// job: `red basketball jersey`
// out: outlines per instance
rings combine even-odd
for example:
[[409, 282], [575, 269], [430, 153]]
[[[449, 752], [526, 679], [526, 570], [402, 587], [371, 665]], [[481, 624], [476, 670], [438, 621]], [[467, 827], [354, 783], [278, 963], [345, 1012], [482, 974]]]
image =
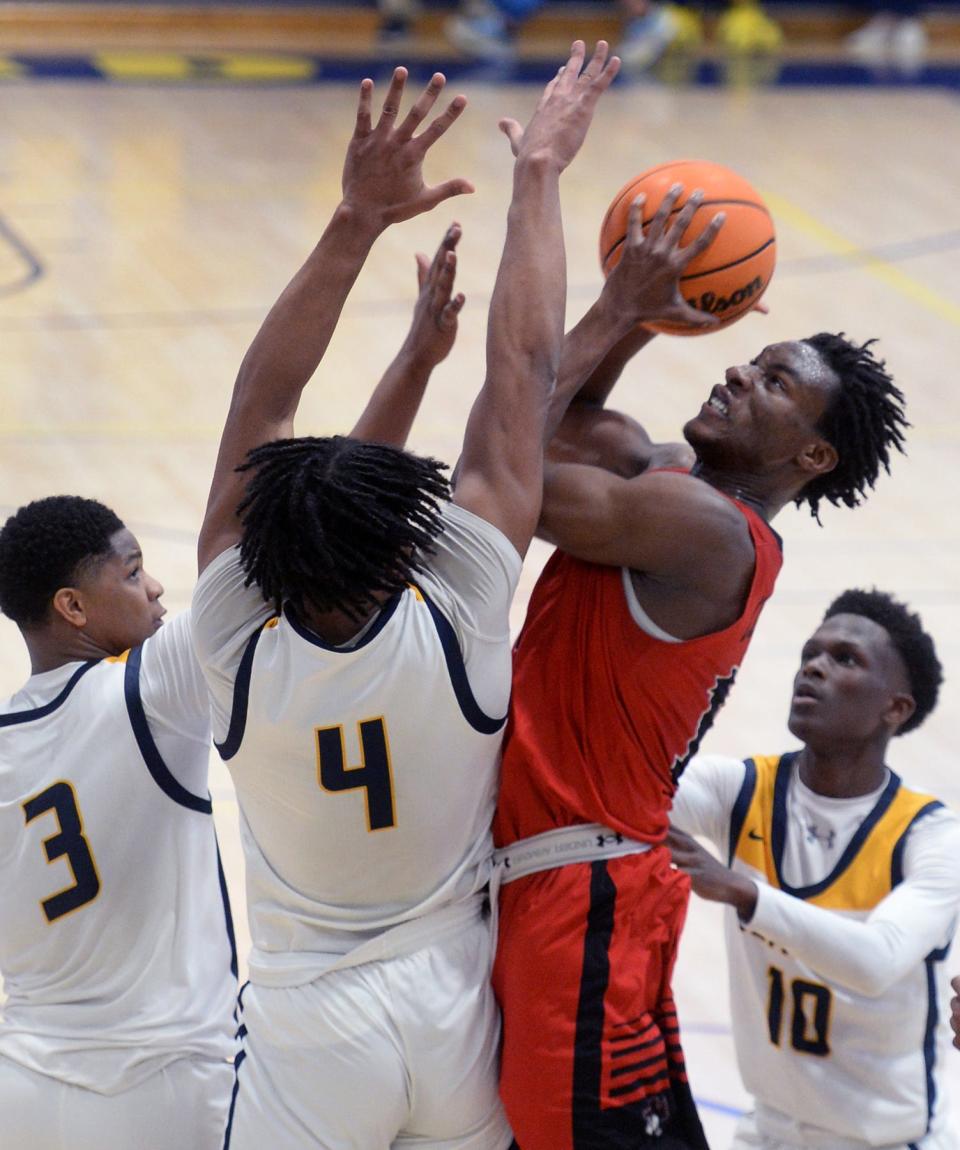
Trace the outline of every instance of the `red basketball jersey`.
[[643, 631], [629, 611], [621, 568], [584, 563], [557, 551], [548, 562], [532, 594], [524, 626], [514, 650], [512, 703], [504, 747], [500, 796], [493, 830], [498, 847], [558, 827], [594, 821], [641, 841], [660, 841], [665, 834], [676, 780], [725, 699], [745, 653], [764, 602], [770, 597], [782, 560], [779, 538], [766, 522], [744, 504], [731, 499], [747, 520], [756, 555], [753, 579], [744, 611], [736, 622], [722, 631], [680, 642], [666, 642]]

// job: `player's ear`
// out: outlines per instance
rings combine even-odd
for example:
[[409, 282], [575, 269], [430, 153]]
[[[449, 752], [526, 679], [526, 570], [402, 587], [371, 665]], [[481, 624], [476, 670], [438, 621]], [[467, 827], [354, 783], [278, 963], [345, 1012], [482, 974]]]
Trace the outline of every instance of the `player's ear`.
[[71, 587], [57, 589], [52, 599], [51, 604], [53, 611], [71, 626], [79, 629], [87, 624], [87, 616], [81, 593], [78, 589]]
[[890, 724], [892, 733], [896, 733], [906, 723], [916, 710], [916, 704], [914, 698], [909, 693], [898, 693], [892, 696], [885, 713], [885, 719]]
[[809, 443], [801, 452], [797, 461], [802, 471], [808, 474], [810, 478], [831, 472], [837, 465], [839, 458], [837, 451], [826, 439], [819, 438]]

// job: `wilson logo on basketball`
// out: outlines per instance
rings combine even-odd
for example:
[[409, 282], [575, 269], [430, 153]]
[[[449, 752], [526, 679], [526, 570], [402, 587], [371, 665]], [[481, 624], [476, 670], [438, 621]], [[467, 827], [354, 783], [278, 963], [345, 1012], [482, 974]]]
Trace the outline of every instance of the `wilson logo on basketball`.
[[712, 292], [705, 292], [698, 297], [688, 298], [686, 302], [691, 306], [709, 314], [721, 315], [730, 309], [738, 307], [761, 293], [764, 285], [762, 277], [757, 276], [747, 284], [731, 293], [729, 297], [719, 296]]

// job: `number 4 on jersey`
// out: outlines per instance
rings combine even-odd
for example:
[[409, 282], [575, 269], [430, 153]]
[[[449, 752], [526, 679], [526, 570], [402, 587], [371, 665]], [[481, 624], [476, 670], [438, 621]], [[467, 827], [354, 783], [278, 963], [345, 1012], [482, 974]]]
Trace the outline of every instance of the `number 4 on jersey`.
[[361, 789], [365, 791], [367, 824], [369, 832], [395, 827], [395, 815], [390, 755], [384, 719], [378, 718], [358, 722], [362, 761], [359, 766], [347, 767], [343, 725], [316, 729], [317, 767], [319, 785], [330, 793]]

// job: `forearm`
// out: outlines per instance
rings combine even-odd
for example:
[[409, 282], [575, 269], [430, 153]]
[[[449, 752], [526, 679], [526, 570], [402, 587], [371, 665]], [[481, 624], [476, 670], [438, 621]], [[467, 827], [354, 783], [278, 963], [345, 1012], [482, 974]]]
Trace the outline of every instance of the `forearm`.
[[404, 447], [424, 396], [434, 366], [417, 357], [405, 344], [379, 381], [351, 434], [353, 438]]
[[566, 291], [566, 264], [560, 205], [558, 170], [550, 161], [536, 156], [518, 160], [514, 170], [513, 196], [508, 215], [507, 235], [491, 302], [487, 336], [487, 382], [498, 390], [507, 390], [523, 403], [533, 385], [553, 387], [558, 372]]
[[755, 911], [748, 921], [750, 929], [787, 949], [793, 956], [806, 963], [820, 975], [864, 996], [873, 997], [880, 995], [914, 963], [923, 957], [919, 951], [914, 957], [901, 928], [890, 922], [872, 923], [852, 920], [809, 904], [781, 891], [763, 886], [758, 897]]
[[653, 333], [636, 326], [602, 294], [575, 327], [564, 336], [557, 387], [552, 398], [545, 433], [545, 443], [549, 441], [560, 426], [570, 405], [602, 407], [630, 359], [653, 338]]
[[197, 550], [201, 572], [214, 557], [239, 538], [240, 528], [235, 514], [245, 486], [236, 471], [251, 449], [270, 440], [292, 436], [294, 418], [303, 389], [315, 370], [329, 342], [344, 302], [379, 230], [343, 205], [339, 206], [316, 248], [282, 293], [264, 321], [240, 367], [223, 431]]

